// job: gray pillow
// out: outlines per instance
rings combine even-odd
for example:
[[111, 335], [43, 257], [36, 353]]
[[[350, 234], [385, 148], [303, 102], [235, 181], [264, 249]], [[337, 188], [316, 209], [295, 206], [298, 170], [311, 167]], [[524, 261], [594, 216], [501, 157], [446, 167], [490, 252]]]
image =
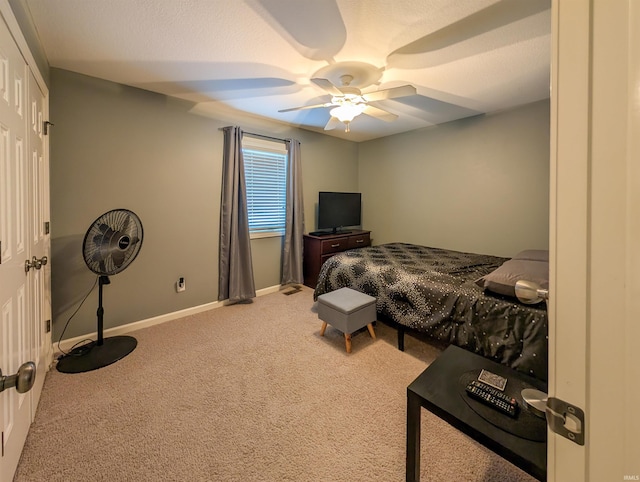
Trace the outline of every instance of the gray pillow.
[[476, 284], [484, 289], [498, 294], [515, 297], [515, 285], [518, 280], [525, 280], [534, 282], [539, 284], [541, 288], [548, 289], [549, 283], [549, 263], [546, 261], [541, 261], [525, 259], [511, 259], [502, 264], [500, 267], [488, 274], [476, 280]]

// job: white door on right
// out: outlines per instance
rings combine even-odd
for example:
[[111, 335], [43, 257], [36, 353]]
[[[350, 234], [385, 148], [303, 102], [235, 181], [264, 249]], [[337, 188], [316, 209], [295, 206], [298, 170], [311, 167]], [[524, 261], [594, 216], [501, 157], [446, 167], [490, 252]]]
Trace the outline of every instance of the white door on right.
[[638, 342], [640, 338], [640, 3], [636, 0], [552, 0], [552, 24], [550, 262], [550, 349], [549, 394], [585, 410], [585, 442], [582, 446], [551, 432], [549, 438], [548, 480], [560, 482], [571, 480], [592, 481], [640, 480], [640, 370]]

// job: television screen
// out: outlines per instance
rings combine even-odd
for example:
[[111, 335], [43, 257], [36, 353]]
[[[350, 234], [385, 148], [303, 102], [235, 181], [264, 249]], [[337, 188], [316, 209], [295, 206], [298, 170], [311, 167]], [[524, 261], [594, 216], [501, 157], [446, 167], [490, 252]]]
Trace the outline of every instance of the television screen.
[[335, 233], [341, 227], [361, 225], [361, 193], [337, 192], [319, 192], [318, 215], [318, 229], [332, 229]]

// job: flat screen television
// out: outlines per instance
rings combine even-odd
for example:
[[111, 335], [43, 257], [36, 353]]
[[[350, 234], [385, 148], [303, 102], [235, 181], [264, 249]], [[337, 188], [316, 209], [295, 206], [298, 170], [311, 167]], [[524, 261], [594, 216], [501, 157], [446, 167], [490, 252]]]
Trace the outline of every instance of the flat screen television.
[[337, 233], [342, 227], [357, 226], [361, 226], [361, 193], [341, 192], [319, 192], [318, 215], [318, 229], [322, 230], [331, 229], [333, 233]]

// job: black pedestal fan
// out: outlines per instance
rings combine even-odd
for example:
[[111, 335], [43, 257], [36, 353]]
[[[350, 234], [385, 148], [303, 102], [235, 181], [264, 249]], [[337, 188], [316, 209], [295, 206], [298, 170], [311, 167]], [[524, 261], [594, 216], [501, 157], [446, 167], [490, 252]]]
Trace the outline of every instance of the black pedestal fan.
[[99, 276], [98, 306], [97, 313], [97, 340], [76, 348], [58, 360], [57, 371], [68, 373], [78, 373], [94, 370], [111, 364], [130, 354], [137, 345], [137, 340], [130, 336], [103, 337], [103, 320], [104, 316], [103, 299], [103, 286], [111, 283], [109, 277], [123, 271], [136, 257], [141, 247], [143, 236], [143, 228], [140, 220], [136, 214], [126, 209], [115, 209], [104, 214], [94, 221], [85, 235], [83, 243], [83, 254], [84, 260], [89, 269]]

